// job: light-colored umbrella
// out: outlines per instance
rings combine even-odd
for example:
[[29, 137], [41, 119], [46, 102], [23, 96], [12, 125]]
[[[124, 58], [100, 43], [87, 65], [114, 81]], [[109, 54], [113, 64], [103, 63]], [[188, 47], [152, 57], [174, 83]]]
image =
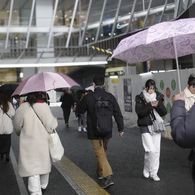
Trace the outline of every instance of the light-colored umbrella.
[[169, 59], [176, 59], [178, 77], [179, 87], [180, 93], [181, 91], [180, 75], [179, 72], [178, 57], [179, 57], [195, 53], [195, 18], [190, 18], [186, 19], [182, 19], [175, 21], [163, 22], [152, 26], [145, 30], [128, 37], [120, 41], [111, 58], [116, 58], [124, 61], [130, 64], [140, 62], [152, 60]]
[[62, 73], [46, 72], [42, 72], [40, 73], [39, 73], [27, 78], [23, 81], [20, 84], [16, 89], [12, 95], [12, 96], [19, 95], [24, 95], [33, 92], [45, 92], [53, 89], [64, 88], [70, 88], [73, 86], [79, 86], [79, 84], [77, 83], [72, 79], [68, 76]]

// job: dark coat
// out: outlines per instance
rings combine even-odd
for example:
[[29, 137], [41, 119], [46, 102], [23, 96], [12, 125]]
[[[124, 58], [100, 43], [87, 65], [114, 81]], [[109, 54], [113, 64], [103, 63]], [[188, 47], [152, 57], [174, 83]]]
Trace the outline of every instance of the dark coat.
[[177, 144], [182, 147], [187, 148], [191, 148], [195, 147], [195, 105], [187, 112], [186, 113], [185, 106], [185, 102], [182, 100], [178, 100], [174, 102], [174, 103], [171, 110], [171, 132], [173, 139], [175, 142]]
[[74, 105], [74, 100], [72, 95], [67, 93], [65, 93], [61, 96], [60, 101], [63, 103], [61, 105], [62, 109], [70, 109], [72, 105], [73, 107]]
[[158, 106], [156, 107], [152, 107], [150, 103], [147, 103], [144, 97], [143, 92], [140, 93], [140, 94], [136, 96], [136, 100], [135, 110], [138, 116], [138, 120], [137, 122], [138, 126], [145, 126], [152, 125], [153, 123], [150, 116], [151, 112], [153, 114], [152, 110], [155, 109], [160, 116], [165, 116], [167, 113], [167, 111], [163, 103], [164, 97], [164, 95], [159, 92], [156, 92], [156, 98], [158, 102]]
[[[95, 135], [95, 130], [94, 130], [92, 121], [94, 121], [95, 115], [95, 103], [96, 101], [92, 93], [90, 93], [86, 95], [77, 106], [76, 111], [81, 114], [85, 113], [87, 110], [87, 129], [88, 139], [95, 140], [95, 139], [99, 139], [99, 137]], [[118, 104], [115, 97], [111, 94], [109, 101], [111, 101], [113, 105], [113, 113], [115, 120], [117, 124], [118, 130], [119, 132], [123, 132], [124, 127], [123, 118]], [[94, 92], [97, 97], [102, 97], [106, 98], [107, 97], [109, 93], [108, 93], [102, 88], [97, 87]], [[112, 137], [112, 133], [111, 133], [105, 137], [108, 139]]]

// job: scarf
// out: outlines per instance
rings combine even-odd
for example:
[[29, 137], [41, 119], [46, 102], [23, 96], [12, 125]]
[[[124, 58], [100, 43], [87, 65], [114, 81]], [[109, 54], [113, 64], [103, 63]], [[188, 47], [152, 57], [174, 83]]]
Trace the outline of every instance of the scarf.
[[189, 111], [192, 106], [194, 105], [195, 101], [195, 94], [192, 94], [188, 88], [187, 86], [184, 90], [184, 95], [185, 103], [185, 107], [186, 111]]
[[[156, 93], [155, 92], [151, 94], [149, 94], [144, 88], [143, 93], [144, 97], [147, 103], [151, 102], [152, 101], [156, 101]], [[156, 110], [154, 108], [153, 111], [155, 117], [157, 121], [162, 122], [163, 122], [163, 120]], [[153, 125], [148, 125], [149, 132], [152, 134], [154, 134], [155, 133], [153, 127]]]

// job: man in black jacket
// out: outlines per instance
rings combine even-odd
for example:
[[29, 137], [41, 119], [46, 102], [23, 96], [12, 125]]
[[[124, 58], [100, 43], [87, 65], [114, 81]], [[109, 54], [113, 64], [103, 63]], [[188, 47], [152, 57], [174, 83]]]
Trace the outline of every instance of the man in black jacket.
[[[97, 172], [98, 179], [103, 179], [102, 186], [104, 188], [106, 188], [114, 184], [112, 180], [111, 179], [112, 174], [113, 176], [112, 170], [109, 163], [107, 159], [106, 150], [108, 143], [109, 140], [112, 136], [112, 132], [107, 135], [104, 139], [105, 140], [106, 138], [106, 143], [107, 144], [103, 143], [103, 139], [98, 140], [100, 137], [95, 134], [94, 124], [95, 112], [95, 104], [96, 100], [91, 92], [88, 95], [84, 96], [84, 97], [78, 105], [77, 108], [77, 112], [81, 114], [83, 114], [86, 110], [87, 112], [87, 133], [88, 137], [92, 142], [93, 147], [98, 161], [98, 164], [96, 172]], [[118, 127], [119, 137], [122, 137], [124, 128], [123, 117], [120, 110], [119, 106], [115, 98], [112, 94], [110, 94], [109, 101], [112, 103], [113, 107], [113, 114]], [[106, 98], [107, 97], [109, 93], [106, 92], [103, 87], [104, 87], [105, 83], [104, 82], [104, 77], [100, 75], [96, 75], [93, 80], [93, 84], [95, 89], [94, 92], [95, 96], [99, 98], [100, 97]]]
[[65, 90], [60, 99], [61, 103], [62, 102], [61, 106], [63, 111], [64, 118], [66, 127], [69, 127], [69, 118], [71, 110], [71, 107], [75, 106], [74, 105], [74, 100], [72, 95], [70, 94], [69, 93], [68, 89], [65, 89]]

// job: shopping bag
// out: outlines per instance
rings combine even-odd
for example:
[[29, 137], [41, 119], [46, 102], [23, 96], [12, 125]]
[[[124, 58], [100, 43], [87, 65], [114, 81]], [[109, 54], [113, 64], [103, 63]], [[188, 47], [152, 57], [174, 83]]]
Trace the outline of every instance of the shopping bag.
[[56, 130], [53, 130], [53, 131], [50, 135], [49, 145], [50, 155], [53, 161], [56, 162], [61, 160], [64, 154], [64, 149], [61, 143], [58, 133], [57, 134]]

